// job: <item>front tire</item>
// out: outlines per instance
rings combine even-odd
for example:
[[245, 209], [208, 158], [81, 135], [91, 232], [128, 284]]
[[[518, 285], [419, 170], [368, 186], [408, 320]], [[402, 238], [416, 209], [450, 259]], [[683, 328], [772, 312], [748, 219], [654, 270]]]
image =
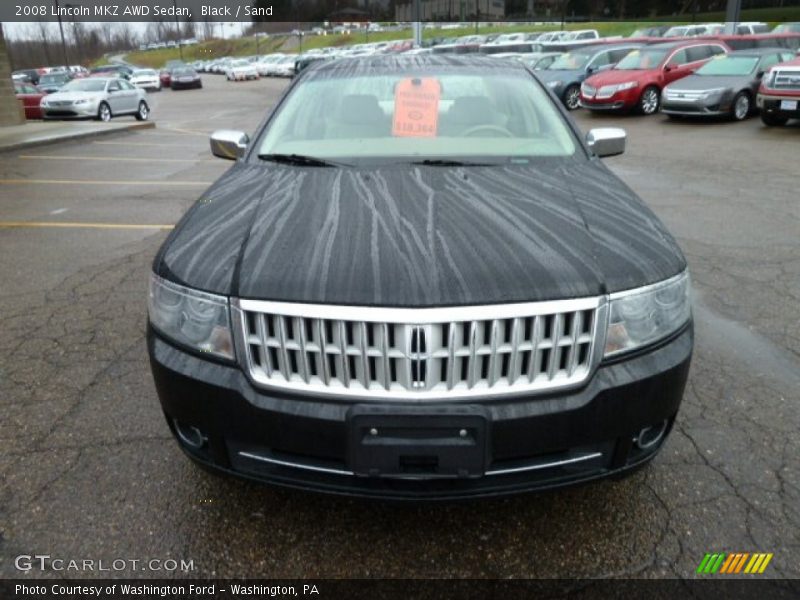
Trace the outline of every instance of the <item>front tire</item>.
[[743, 121], [750, 115], [752, 108], [752, 101], [749, 95], [745, 92], [740, 92], [733, 100], [731, 116], [736, 121]]
[[655, 86], [648, 86], [641, 94], [638, 104], [638, 111], [644, 115], [650, 115], [654, 114], [659, 110], [660, 104], [660, 90]]
[[146, 121], [149, 116], [149, 108], [146, 102], [143, 99], [139, 104], [138, 109], [135, 116], [138, 121]]
[[111, 110], [109, 106], [106, 102], [101, 102], [98, 108], [98, 112], [97, 119], [103, 122], [108, 122], [112, 119], [112, 115]]
[[579, 86], [575, 85], [571, 85], [565, 90], [564, 95], [564, 104], [568, 110], [573, 111], [580, 107], [580, 90]]
[[771, 114], [766, 112], [767, 111], [762, 110], [761, 115], [761, 119], [764, 124], [769, 127], [780, 126], [784, 125], [789, 121], [788, 117], [784, 117], [780, 115]]

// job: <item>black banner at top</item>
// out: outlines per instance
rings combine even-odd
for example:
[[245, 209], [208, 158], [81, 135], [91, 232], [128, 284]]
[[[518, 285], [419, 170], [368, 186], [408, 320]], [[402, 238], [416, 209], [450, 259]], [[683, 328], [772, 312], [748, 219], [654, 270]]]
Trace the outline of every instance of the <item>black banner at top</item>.
[[[634, 3], [617, 1], [599, 2], [595, 0], [1, 0], [0, 5], [0, 22], [58, 21], [77, 22], [146, 22], [151, 21], [238, 22], [318, 22], [343, 23], [409, 21], [460, 21], [464, 22], [521, 21], [537, 22], [607, 20], [646, 21], [658, 18], [681, 21], [692, 20], [699, 3], [676, 2], [672, 0], [638, 0]], [[702, 3], [702, 11], [724, 14], [729, 2], [740, 2], [744, 0], [707, 0]], [[759, 0], [758, 9], [774, 8], [779, 11], [771, 18], [780, 19], [779, 13], [790, 4], [776, 0]]]

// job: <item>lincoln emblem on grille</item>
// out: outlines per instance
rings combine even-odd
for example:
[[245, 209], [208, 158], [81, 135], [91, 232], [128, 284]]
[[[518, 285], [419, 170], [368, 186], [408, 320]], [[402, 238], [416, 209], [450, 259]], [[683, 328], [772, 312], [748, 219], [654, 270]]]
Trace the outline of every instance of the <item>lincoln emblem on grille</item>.
[[427, 356], [427, 332], [424, 326], [415, 325], [409, 326], [410, 340], [408, 357], [411, 362], [411, 382], [412, 388], [417, 389], [424, 388], [426, 384]]

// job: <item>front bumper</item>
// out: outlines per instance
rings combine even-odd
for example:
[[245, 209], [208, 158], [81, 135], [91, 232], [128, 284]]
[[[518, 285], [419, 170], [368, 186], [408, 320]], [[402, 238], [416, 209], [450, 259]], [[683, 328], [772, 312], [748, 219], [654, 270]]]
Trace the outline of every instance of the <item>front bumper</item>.
[[[440, 499], [490, 496], [560, 487], [630, 471], [653, 458], [664, 439], [643, 450], [634, 441], [644, 428], [665, 425], [668, 431], [680, 405], [690, 365], [693, 343], [692, 325], [655, 349], [622, 361], [601, 365], [584, 387], [557, 393], [473, 403], [486, 415], [488, 444], [486, 474], [451, 478], [391, 478], [354, 475], [351, 462], [351, 415], [362, 406], [352, 401], [313, 398], [256, 389], [237, 366], [208, 361], [174, 347], [149, 328], [148, 343], [151, 366], [159, 398], [171, 429], [176, 435], [176, 422], [197, 428], [207, 440], [201, 449], [190, 447], [177, 435], [180, 445], [192, 459], [214, 469], [243, 477], [285, 486], [341, 494], [402, 499]], [[415, 408], [458, 412], [463, 406], [439, 402]], [[377, 409], [391, 414], [408, 408], [386, 403]]]
[[626, 110], [634, 108], [638, 101], [642, 88], [638, 87], [617, 92], [608, 97], [588, 97], [581, 93], [580, 100], [581, 107], [591, 110], [607, 111], [612, 110]]
[[686, 116], [717, 116], [728, 115], [732, 110], [732, 98], [727, 95], [712, 97], [707, 99], [703, 98], [690, 100], [671, 100], [662, 95], [661, 113]]
[[43, 119], [82, 119], [93, 118], [97, 116], [99, 104], [95, 103], [86, 103], [88, 104], [75, 105], [52, 107], [41, 107]]
[[178, 89], [188, 89], [197, 88], [201, 87], [201, 80], [183, 81], [173, 80], [171, 83], [171, 87], [173, 90]]
[[[757, 94], [757, 105], [759, 109], [768, 114], [790, 118], [800, 119], [800, 94], [782, 95]], [[794, 106], [794, 110], [785, 108], [787, 103]]]

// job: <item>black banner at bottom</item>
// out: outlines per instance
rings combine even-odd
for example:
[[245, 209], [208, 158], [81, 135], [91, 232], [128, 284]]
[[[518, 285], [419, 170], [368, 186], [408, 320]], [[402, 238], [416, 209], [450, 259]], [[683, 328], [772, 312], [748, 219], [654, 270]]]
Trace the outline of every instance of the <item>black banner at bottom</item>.
[[795, 600], [800, 597], [800, 580], [703, 578], [692, 580], [609, 579], [605, 580], [457, 580], [439, 579], [419, 580], [383, 579], [338, 580], [324, 579], [292, 580], [205, 580], [201, 579], [151, 580], [32, 579], [0, 580], [0, 596], [3, 600], [40, 599], [51, 598], [55, 600], [98, 598], [107, 599], [176, 599], [207, 600], [292, 598], [319, 599], [422, 599], [456, 598], [461, 599], [543, 600], [561, 598], [589, 600], [640, 598], [648, 600], [696, 598], [706, 600], [726, 599]]

